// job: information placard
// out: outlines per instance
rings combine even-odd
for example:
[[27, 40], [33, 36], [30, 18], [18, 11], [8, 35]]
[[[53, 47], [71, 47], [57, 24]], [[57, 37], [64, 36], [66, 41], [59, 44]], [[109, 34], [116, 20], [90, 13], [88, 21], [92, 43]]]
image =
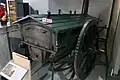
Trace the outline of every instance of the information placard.
[[3, 68], [4, 69], [0, 72], [0, 76], [1, 75], [7, 79], [10, 80], [22, 80], [22, 79], [26, 74], [28, 70], [17, 65], [11, 61]]

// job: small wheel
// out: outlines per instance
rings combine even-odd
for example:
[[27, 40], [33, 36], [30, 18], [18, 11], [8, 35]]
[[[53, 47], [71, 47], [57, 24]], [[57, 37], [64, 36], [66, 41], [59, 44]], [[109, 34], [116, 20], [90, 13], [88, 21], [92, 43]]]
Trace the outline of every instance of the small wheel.
[[78, 36], [82, 39], [78, 40], [81, 42], [77, 43], [77, 47], [80, 47], [76, 49], [77, 51], [76, 56], [75, 54], [75, 59], [74, 64], [75, 70], [77, 77], [81, 80], [85, 80], [86, 78], [91, 72], [95, 66], [96, 56], [96, 54], [94, 52], [98, 49], [97, 40], [98, 35], [97, 34], [97, 26], [92, 24], [93, 25], [89, 25], [85, 27], [87, 28], [84, 28], [82, 35]]

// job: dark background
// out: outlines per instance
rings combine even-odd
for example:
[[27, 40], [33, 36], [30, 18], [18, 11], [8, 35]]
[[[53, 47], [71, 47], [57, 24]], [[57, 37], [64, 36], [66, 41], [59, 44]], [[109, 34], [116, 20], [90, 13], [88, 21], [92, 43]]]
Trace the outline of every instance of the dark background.
[[0, 0], [0, 4], [2, 1], [2, 3], [6, 3], [6, 0]]

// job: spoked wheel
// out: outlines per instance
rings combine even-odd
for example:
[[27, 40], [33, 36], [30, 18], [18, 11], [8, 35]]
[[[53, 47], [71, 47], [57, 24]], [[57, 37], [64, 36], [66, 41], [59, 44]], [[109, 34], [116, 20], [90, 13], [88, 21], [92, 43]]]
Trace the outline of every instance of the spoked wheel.
[[96, 52], [98, 48], [97, 41], [98, 34], [97, 33], [97, 29], [96, 22], [95, 22], [91, 20], [87, 22], [86, 23], [83, 27], [82, 31], [81, 31], [79, 36], [78, 41], [76, 48], [75, 57], [74, 65], [76, 74], [79, 79], [81, 80], [85, 80], [87, 76], [88, 76], [95, 66], [96, 56], [95, 52]]
[[[54, 63], [54, 71], [57, 72], [61, 72], [61, 70], [64, 76], [65, 74], [66, 79], [70, 80], [74, 80], [73, 79], [75, 76], [74, 63], [74, 55], [75, 57], [74, 53], [70, 52], [72, 53], [68, 53], [70, 54], [65, 57]], [[69, 76], [68, 77], [68, 75], [69, 75]]]

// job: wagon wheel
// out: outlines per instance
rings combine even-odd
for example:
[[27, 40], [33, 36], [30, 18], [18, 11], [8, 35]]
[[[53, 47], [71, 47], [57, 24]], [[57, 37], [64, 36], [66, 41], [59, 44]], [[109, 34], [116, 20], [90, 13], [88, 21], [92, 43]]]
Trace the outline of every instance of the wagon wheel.
[[97, 32], [96, 21], [92, 20], [88, 20], [90, 21], [87, 21], [83, 27], [82, 31], [81, 31], [79, 36], [78, 41], [76, 48], [74, 65], [76, 74], [77, 76], [80, 80], [85, 80], [86, 78], [90, 73], [95, 66], [96, 57], [95, 50], [96, 52], [98, 48], [97, 39], [98, 35]]

